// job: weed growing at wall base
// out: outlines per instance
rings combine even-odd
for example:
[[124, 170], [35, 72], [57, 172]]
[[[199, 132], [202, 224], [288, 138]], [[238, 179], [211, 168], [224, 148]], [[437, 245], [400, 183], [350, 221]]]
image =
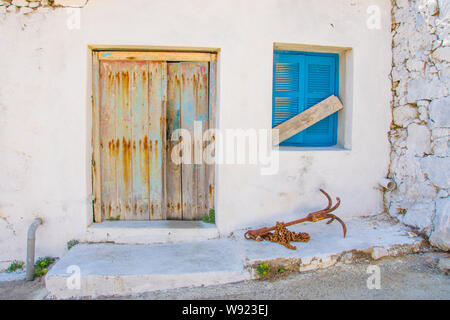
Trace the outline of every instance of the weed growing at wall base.
[[23, 268], [24, 264], [24, 262], [22, 261], [14, 260], [6, 270], [6, 272], [10, 273], [13, 272], [17, 270], [21, 270]]
[[69, 250], [73, 247], [79, 243], [79, 241], [77, 240], [71, 240], [67, 242], [67, 249]]
[[35, 274], [34, 272], [35, 277], [40, 277], [44, 275], [48, 272], [48, 268], [51, 264], [55, 262], [55, 259], [50, 257], [40, 257], [35, 263]]
[[257, 272], [259, 276], [260, 277], [264, 277], [268, 275], [271, 270], [271, 268], [268, 263], [262, 263], [257, 266]]
[[215, 224], [215, 212], [214, 208], [210, 208], [212, 209], [209, 209], [209, 213], [208, 215], [203, 217], [202, 220], [203, 222], [208, 223]]

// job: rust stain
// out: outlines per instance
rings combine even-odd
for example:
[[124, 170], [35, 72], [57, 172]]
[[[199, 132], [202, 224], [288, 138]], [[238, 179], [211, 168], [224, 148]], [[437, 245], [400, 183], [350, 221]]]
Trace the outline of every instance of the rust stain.
[[211, 201], [212, 201], [214, 190], [214, 186], [210, 184], [209, 187], [209, 196]]
[[130, 108], [129, 107], [129, 98], [128, 100], [129, 94], [129, 75], [128, 71], [125, 71], [121, 73], [122, 81], [122, 91], [123, 95], [122, 97], [124, 100], [124, 104], [126, 109]]
[[149, 74], [149, 91], [151, 92], [153, 88], [153, 74], [151, 71]]
[[154, 205], [155, 204], [151, 203], [151, 215], [153, 218], [154, 214]]
[[107, 87], [107, 91], [110, 92], [111, 90], [112, 85], [113, 81], [113, 76], [111, 72], [108, 72]]
[[177, 210], [180, 211], [181, 209], [181, 204], [179, 203], [177, 203]]
[[197, 87], [198, 81], [196, 74], [193, 75], [193, 79], [194, 91]]
[[123, 148], [122, 146], [122, 151], [123, 171], [124, 179], [123, 179], [126, 192], [128, 194], [129, 186], [130, 171], [131, 165], [131, 141], [129, 140], [127, 141], [124, 136], [122, 139]]
[[148, 194], [150, 189], [149, 188], [149, 161], [148, 142], [148, 137], [146, 136], [144, 136], [143, 146], [144, 150], [143, 152], [144, 158], [144, 171], [145, 183], [146, 193]]

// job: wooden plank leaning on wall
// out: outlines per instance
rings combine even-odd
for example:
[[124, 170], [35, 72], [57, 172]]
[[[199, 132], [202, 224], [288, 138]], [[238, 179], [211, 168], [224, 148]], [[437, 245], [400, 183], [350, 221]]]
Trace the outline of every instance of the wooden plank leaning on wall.
[[323, 119], [336, 112], [344, 108], [339, 99], [333, 95], [328, 98], [318, 103], [290, 119], [285, 121], [272, 129], [273, 130], [279, 130], [279, 137], [278, 141], [273, 140], [273, 145], [277, 145], [287, 139], [302, 131], [318, 122]]

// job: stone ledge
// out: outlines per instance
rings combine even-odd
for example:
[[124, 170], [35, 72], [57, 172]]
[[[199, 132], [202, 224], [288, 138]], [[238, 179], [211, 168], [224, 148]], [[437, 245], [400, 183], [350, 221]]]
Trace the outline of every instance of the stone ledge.
[[[48, 273], [45, 278], [47, 290], [52, 298], [94, 297], [104, 295], [119, 295], [192, 286], [217, 285], [217, 284], [237, 282], [250, 279], [251, 275], [243, 266], [241, 258], [235, 252], [233, 242], [229, 239], [221, 239], [190, 243], [166, 244], [149, 246], [141, 245], [81, 244], [74, 247], [61, 259], [54, 266]], [[67, 280], [72, 275], [68, 271], [68, 267], [73, 265], [78, 266], [81, 273], [81, 284], [80, 289], [68, 289]]]
[[[324, 222], [308, 223], [291, 226], [289, 229], [296, 232], [308, 232], [312, 239], [306, 243], [293, 243], [298, 250], [290, 250], [278, 244], [269, 242], [240, 241], [247, 265], [251, 265], [267, 261], [279, 259], [296, 259], [305, 266], [315, 261], [325, 261], [325, 265], [331, 260], [336, 260], [338, 256], [346, 256], [345, 260], [349, 260], [350, 252], [357, 256], [362, 254], [373, 259], [378, 259], [385, 256], [393, 256], [411, 252], [416, 252], [426, 245], [426, 241], [422, 238], [411, 233], [409, 228], [400, 223], [396, 223], [390, 219], [386, 219], [383, 215], [374, 217], [349, 219], [345, 221], [348, 230], [347, 237], [343, 239], [342, 229], [339, 223], [335, 222], [329, 225]], [[244, 230], [234, 233], [234, 239], [243, 239]]]
[[109, 242], [119, 244], [144, 244], [165, 243], [184, 242], [199, 241], [217, 238], [219, 237], [219, 232], [215, 225], [202, 222], [203, 221], [168, 221], [108, 221], [91, 225], [87, 230], [80, 242]]

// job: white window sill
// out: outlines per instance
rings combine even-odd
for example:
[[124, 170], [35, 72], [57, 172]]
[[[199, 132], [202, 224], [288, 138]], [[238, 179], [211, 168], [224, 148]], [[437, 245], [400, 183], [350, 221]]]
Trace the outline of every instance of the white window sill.
[[344, 151], [348, 152], [352, 150], [350, 148], [346, 148], [340, 145], [333, 145], [335, 146], [323, 147], [307, 147], [287, 146], [280, 146], [279, 149], [280, 152], [286, 152], [284, 151], [293, 152], [291, 151], [303, 152], [308, 151], [306, 152], [315, 151]]

